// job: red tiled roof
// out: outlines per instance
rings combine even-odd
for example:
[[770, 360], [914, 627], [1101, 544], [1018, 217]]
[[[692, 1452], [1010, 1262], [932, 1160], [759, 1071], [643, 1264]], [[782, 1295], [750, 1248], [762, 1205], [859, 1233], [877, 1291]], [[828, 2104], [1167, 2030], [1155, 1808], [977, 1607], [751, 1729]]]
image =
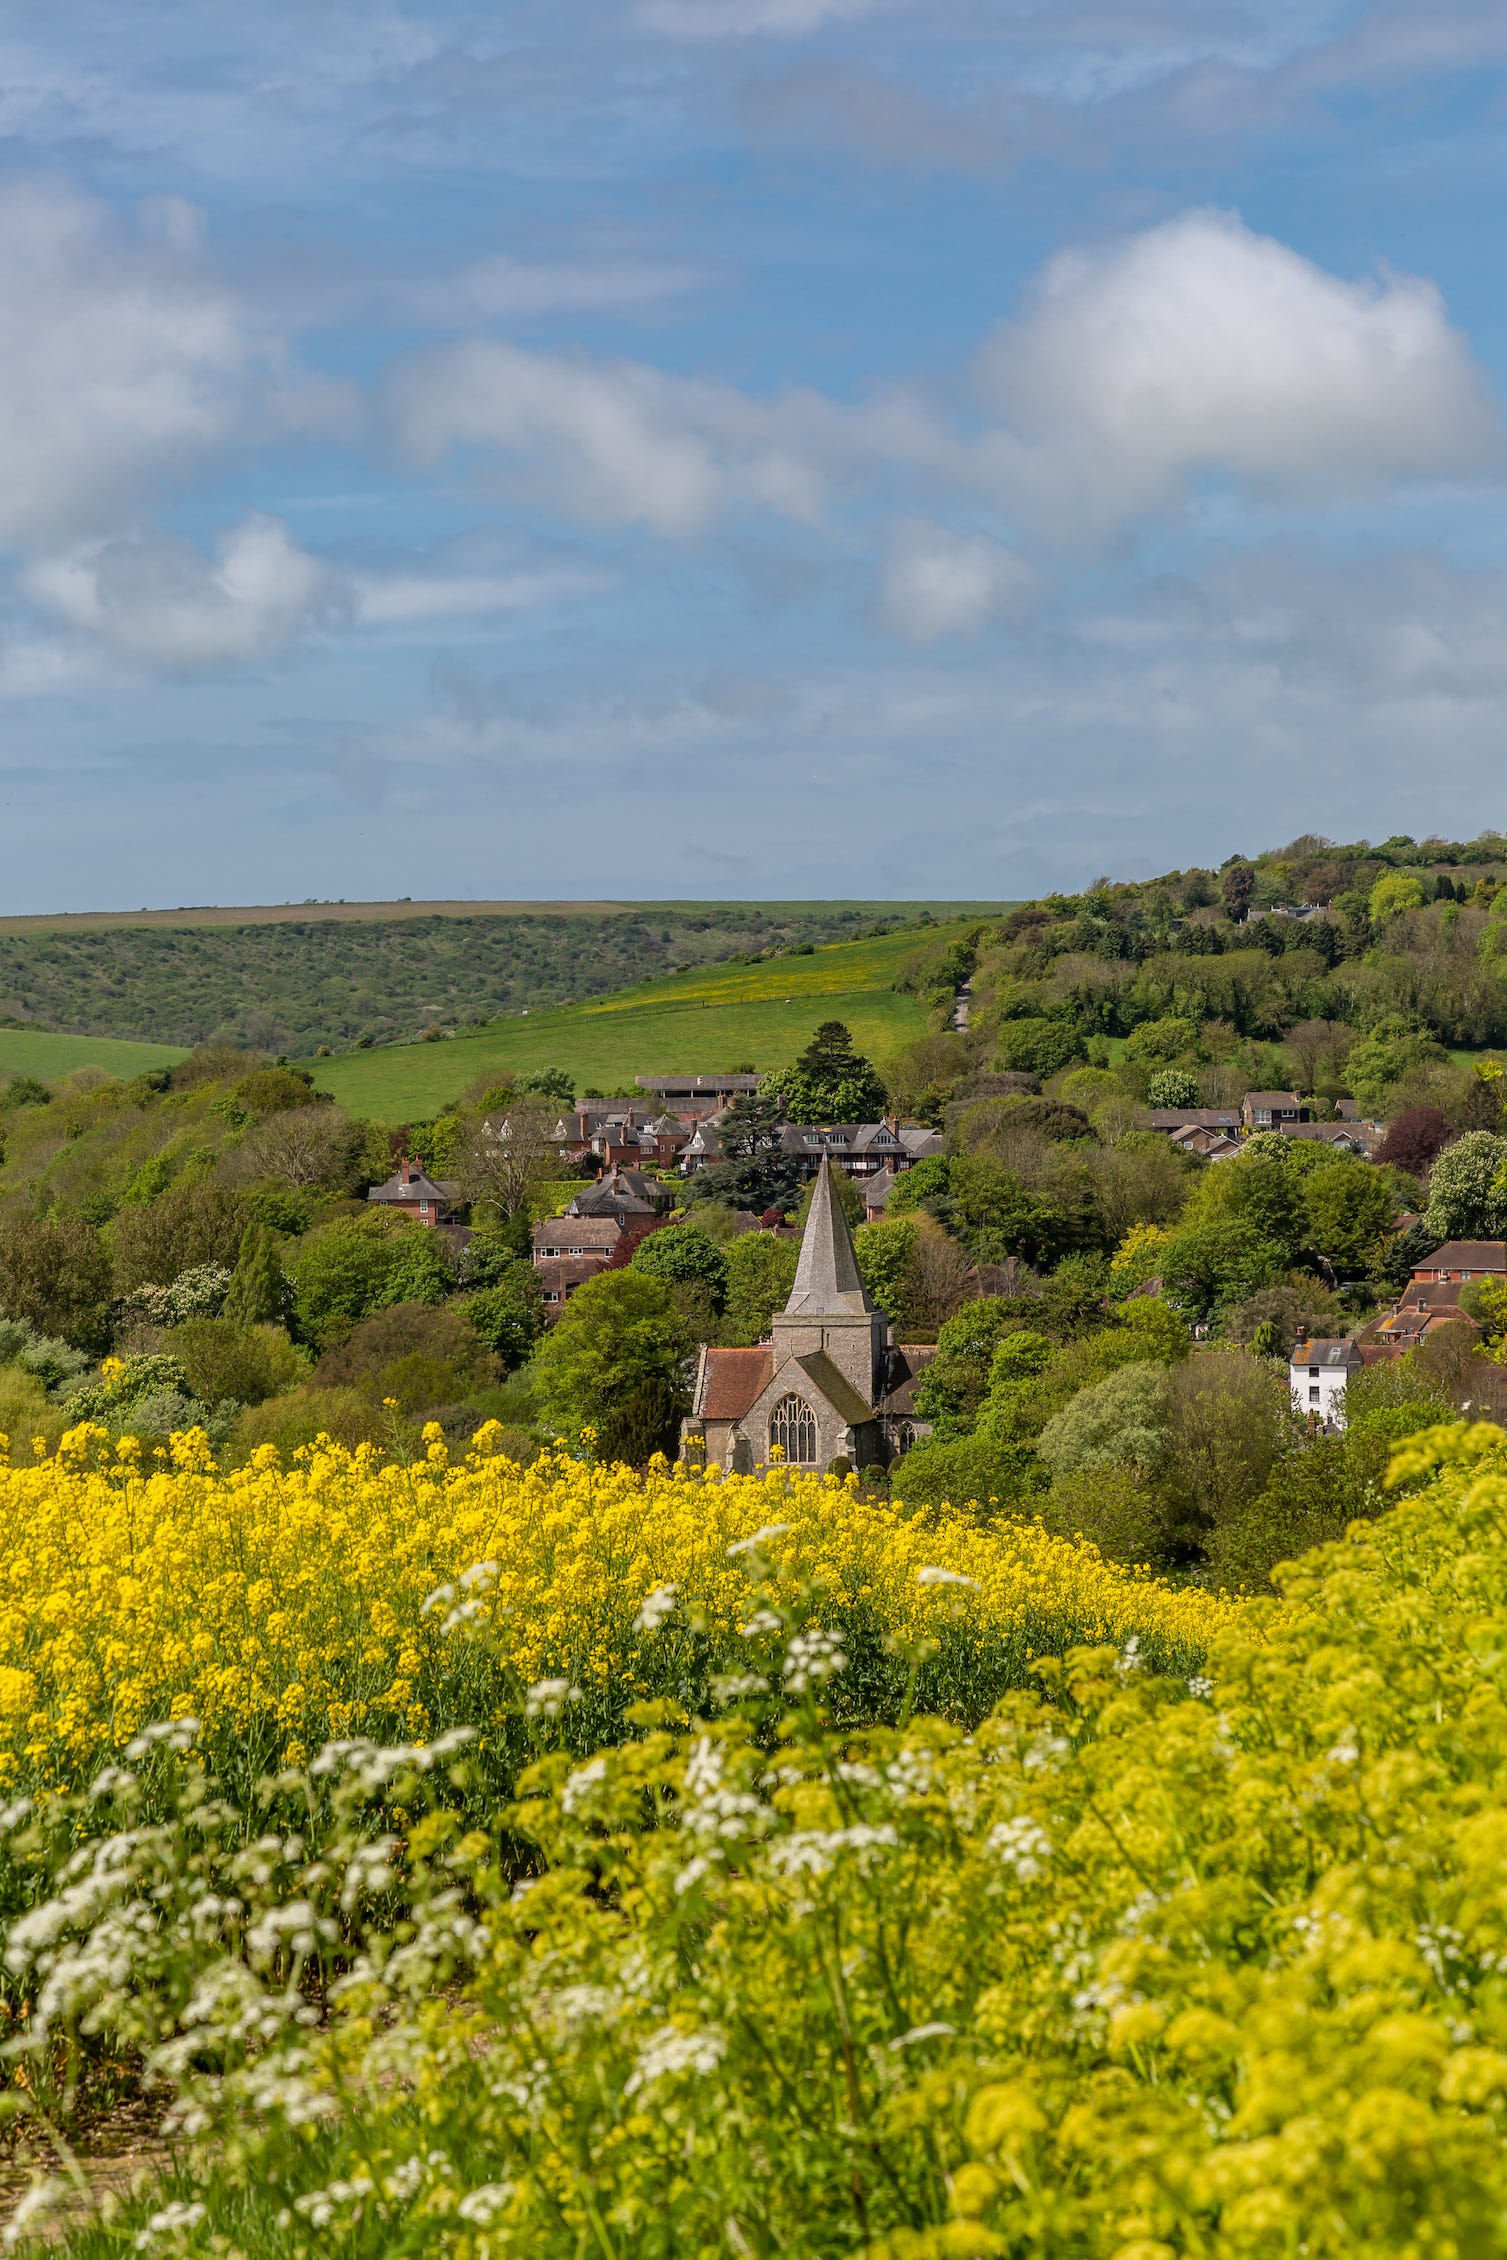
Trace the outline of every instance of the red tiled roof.
[[745, 1416], [773, 1376], [773, 1347], [767, 1344], [747, 1348], [709, 1347], [705, 1354], [701, 1400], [694, 1410], [699, 1417], [711, 1420], [740, 1420]]

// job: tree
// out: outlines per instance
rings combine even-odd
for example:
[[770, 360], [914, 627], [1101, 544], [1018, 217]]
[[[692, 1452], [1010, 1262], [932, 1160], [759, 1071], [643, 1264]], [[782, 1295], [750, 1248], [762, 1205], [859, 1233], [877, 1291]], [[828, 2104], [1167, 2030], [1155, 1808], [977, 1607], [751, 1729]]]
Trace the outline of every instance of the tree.
[[440, 1303], [455, 1286], [448, 1246], [430, 1229], [375, 1213], [339, 1218], [307, 1235], [288, 1260], [286, 1268], [292, 1289], [295, 1328], [300, 1338], [320, 1349], [329, 1348], [376, 1310], [406, 1302]]
[[1374, 1157], [1378, 1164], [1396, 1166], [1415, 1178], [1424, 1176], [1441, 1150], [1447, 1145], [1452, 1135], [1450, 1121], [1438, 1106], [1424, 1104], [1404, 1109], [1391, 1123]]
[[939, 1197], [945, 1199], [950, 1191], [951, 1163], [946, 1155], [930, 1155], [923, 1158], [901, 1173], [895, 1184], [885, 1211], [887, 1219], [909, 1214]]
[[513, 1257], [510, 1269], [473, 1293], [462, 1298], [456, 1306], [486, 1346], [511, 1371], [528, 1361], [544, 1329], [542, 1295], [537, 1272], [531, 1263]]
[[11, 1319], [29, 1321], [41, 1334], [58, 1337], [79, 1350], [102, 1351], [110, 1340], [110, 1308], [114, 1287], [110, 1255], [98, 1231], [80, 1218], [40, 1219], [13, 1212], [0, 1218], [0, 1314]]
[[1405, 1016], [1395, 1015], [1380, 1020], [1361, 1041], [1352, 1047], [1345, 1061], [1345, 1073], [1350, 1089], [1359, 1103], [1369, 1111], [1378, 1112], [1385, 1106], [1388, 1092], [1413, 1067], [1426, 1062], [1446, 1062], [1447, 1054], [1427, 1031]]
[[1028, 1016], [1004, 1022], [996, 1044], [996, 1063], [1002, 1070], [1027, 1072], [1045, 1080], [1088, 1056], [1085, 1041], [1075, 1020], [1041, 1016]]
[[469, 1393], [496, 1380], [497, 1369], [486, 1346], [461, 1310], [408, 1301], [373, 1312], [321, 1358], [313, 1379], [319, 1388], [355, 1388], [379, 1402], [388, 1397], [396, 1399], [402, 1411], [410, 1413], [463, 1401]]
[[948, 1434], [969, 1429], [989, 1391], [992, 1360], [1002, 1337], [1030, 1323], [1031, 1304], [1022, 1299], [985, 1297], [968, 1302], [939, 1328], [936, 1356], [918, 1382], [914, 1397], [918, 1412]]
[[1424, 1221], [1437, 1242], [1457, 1238], [1499, 1238], [1507, 1236], [1507, 1181], [1502, 1177], [1507, 1160], [1507, 1137], [1486, 1131], [1469, 1132], [1440, 1153], [1431, 1170], [1429, 1204]]
[[1368, 903], [1369, 916], [1374, 924], [1383, 924], [1403, 912], [1420, 907], [1423, 902], [1423, 891], [1420, 881], [1410, 873], [1390, 871], [1378, 878], [1371, 890]]
[[1209, 1533], [1240, 1513], [1266, 1484], [1292, 1424], [1291, 1403], [1287, 1374], [1250, 1350], [1220, 1349], [1190, 1359], [1169, 1370], [1170, 1451], [1161, 1478], [1173, 1554], [1187, 1556], [1203, 1551]]
[[1124, 1041], [1123, 1057], [1149, 1064], [1169, 1064], [1187, 1055], [1199, 1053], [1201, 1046], [1197, 1023], [1183, 1016], [1171, 1015], [1138, 1024]]
[[850, 1030], [841, 1021], [822, 1022], [794, 1064], [767, 1078], [765, 1089], [783, 1099], [787, 1120], [805, 1124], [872, 1121], [883, 1117], [889, 1103], [885, 1085], [869, 1061], [855, 1050]]
[[1282, 1247], [1290, 1264], [1304, 1241], [1307, 1225], [1299, 1168], [1291, 1166], [1285, 1151], [1279, 1158], [1259, 1153], [1227, 1161], [1207, 1171], [1185, 1213], [1184, 1223], [1189, 1226], [1232, 1219], [1246, 1225], [1266, 1241]]
[[1167, 1372], [1159, 1363], [1131, 1363], [1095, 1386], [1082, 1390], [1047, 1425], [1038, 1439], [1038, 1452], [1054, 1476], [1062, 1478], [1128, 1465], [1149, 1472], [1159, 1468], [1168, 1454], [1170, 1420]]
[[896, 1465], [891, 1478], [893, 1495], [909, 1509], [947, 1504], [961, 1512], [972, 1511], [978, 1521], [991, 1521], [999, 1508], [1008, 1508], [1041, 1487], [1035, 1453], [988, 1436], [964, 1434], [924, 1438]]
[[566, 1111], [572, 1108], [574, 1101], [574, 1082], [566, 1072], [560, 1069], [546, 1069], [520, 1075], [517, 1079], [517, 1090], [521, 1093], [534, 1095]]
[[478, 1114], [464, 1118], [453, 1140], [453, 1178], [461, 1197], [468, 1201], [478, 1222], [496, 1228], [528, 1220], [537, 1191], [561, 1170], [559, 1152], [553, 1134], [558, 1117], [535, 1104], [510, 1108], [505, 1126]]
[[307, 1380], [309, 1360], [294, 1345], [281, 1325], [249, 1324], [222, 1317], [192, 1321], [171, 1329], [168, 1338], [171, 1354], [181, 1367], [194, 1396], [212, 1405], [228, 1400], [251, 1406]]
[[1199, 1085], [1196, 1078], [1187, 1070], [1178, 1068], [1165, 1068], [1151, 1078], [1147, 1092], [1147, 1104], [1153, 1108], [1171, 1108], [1196, 1107], [1199, 1102]]
[[671, 1285], [699, 1283], [708, 1290], [713, 1311], [720, 1314], [725, 1306], [729, 1266], [723, 1252], [693, 1220], [663, 1225], [639, 1243], [630, 1260], [632, 1269]]
[[371, 1181], [364, 1128], [335, 1109], [306, 1104], [261, 1119], [249, 1130], [233, 1158], [235, 1175], [242, 1180], [267, 1179], [294, 1189], [316, 1188], [349, 1193]]
[[796, 1201], [800, 1183], [800, 1165], [794, 1156], [785, 1152], [782, 1141], [784, 1117], [779, 1099], [766, 1092], [741, 1094], [730, 1102], [716, 1128], [723, 1158], [699, 1171], [691, 1184], [695, 1201], [714, 1201], [761, 1215], [771, 1208], [785, 1211]]
[[244, 1193], [216, 1180], [181, 1179], [146, 1206], [123, 1208], [110, 1223], [110, 1240], [118, 1292], [126, 1294], [145, 1284], [168, 1286], [183, 1270], [206, 1263], [234, 1267], [250, 1212]]
[[904, 1117], [941, 1129], [946, 1105], [960, 1080], [967, 1074], [970, 1064], [968, 1047], [960, 1035], [940, 1031], [919, 1038], [886, 1064], [886, 1080], [893, 1105]]
[[898, 1331], [904, 1332], [912, 1296], [914, 1267], [919, 1233], [915, 1220], [903, 1217], [864, 1224], [852, 1235], [859, 1272], [869, 1297]]
[[289, 1314], [291, 1301], [290, 1288], [281, 1263], [278, 1237], [263, 1224], [253, 1219], [245, 1228], [222, 1313], [224, 1318], [246, 1325], [284, 1322]]
[[1303, 1190], [1310, 1242], [1341, 1272], [1360, 1273], [1372, 1264], [1391, 1225], [1395, 1206], [1388, 1178], [1370, 1164], [1355, 1157], [1336, 1155], [1312, 1171]]
[[769, 1338], [773, 1313], [784, 1308], [793, 1288], [799, 1250], [794, 1238], [781, 1239], [768, 1232], [746, 1232], [731, 1242], [726, 1251], [727, 1276], [726, 1316], [732, 1340], [749, 1346]]
[[1220, 896], [1227, 914], [1234, 923], [1239, 924], [1245, 920], [1249, 912], [1255, 892], [1255, 873], [1249, 862], [1234, 860], [1224, 868], [1220, 880]]
[[1205, 1321], [1218, 1305], [1245, 1300], [1261, 1288], [1276, 1285], [1290, 1264], [1286, 1247], [1267, 1239], [1250, 1223], [1236, 1216], [1193, 1224], [1175, 1233], [1161, 1253], [1160, 1269], [1165, 1297], [1191, 1320]]
[[664, 1282], [630, 1269], [603, 1272], [581, 1284], [536, 1352], [531, 1371], [538, 1406], [545, 1420], [569, 1439], [594, 1429], [596, 1455], [603, 1461], [640, 1464], [658, 1452], [672, 1452], [689, 1399], [682, 1365], [691, 1348]]

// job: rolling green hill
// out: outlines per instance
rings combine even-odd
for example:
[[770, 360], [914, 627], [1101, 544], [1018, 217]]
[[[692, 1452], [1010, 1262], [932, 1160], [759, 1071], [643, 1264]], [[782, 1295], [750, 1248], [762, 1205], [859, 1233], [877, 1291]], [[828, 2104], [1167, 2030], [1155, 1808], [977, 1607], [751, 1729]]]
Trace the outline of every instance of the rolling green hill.
[[129, 1079], [148, 1069], [170, 1065], [185, 1055], [181, 1047], [30, 1030], [0, 1028], [0, 1076], [29, 1075], [47, 1083], [84, 1066], [97, 1066], [112, 1075]]
[[[381, 1048], [310, 1061], [316, 1083], [351, 1112], [393, 1122], [428, 1118], [479, 1076], [560, 1067], [581, 1087], [613, 1088], [638, 1074], [718, 1071], [745, 1065], [763, 1072], [793, 1058], [819, 1021], [836, 1018], [848, 1024], [861, 1050], [882, 1057], [924, 1033], [929, 1023], [919, 1001], [891, 987], [902, 960], [922, 936], [913, 928], [876, 939], [821, 947], [811, 954], [750, 965], [713, 967], [631, 988], [572, 1007], [502, 1019], [479, 1033], [444, 1041]], [[927, 938], [954, 930], [931, 925]]]
[[[234, 911], [195, 910], [0, 920], [0, 1024], [169, 1046], [215, 1041], [288, 1054], [346, 1050], [364, 1036], [378, 1043], [414, 1040], [427, 1028], [477, 1029], [503, 1016], [538, 1012], [746, 954], [852, 937], [881, 915], [914, 917], [925, 906], [864, 903], [679, 903], [599, 904], [321, 904]], [[972, 905], [946, 905], [943, 915], [960, 914]]]

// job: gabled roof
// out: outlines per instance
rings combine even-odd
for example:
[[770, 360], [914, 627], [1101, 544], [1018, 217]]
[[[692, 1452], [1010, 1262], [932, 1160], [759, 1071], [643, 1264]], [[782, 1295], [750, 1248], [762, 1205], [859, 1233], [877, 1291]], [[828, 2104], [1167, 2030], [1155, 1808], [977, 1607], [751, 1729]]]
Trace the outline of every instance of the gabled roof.
[[1230, 1129], [1239, 1127], [1241, 1117], [1239, 1108], [1190, 1106], [1151, 1109], [1151, 1127], [1171, 1132], [1181, 1127], [1199, 1127], [1213, 1129]]
[[878, 1409], [888, 1416], [915, 1416], [914, 1387], [937, 1354], [937, 1345], [895, 1345], [889, 1353], [884, 1380], [884, 1388]]
[[1315, 1367], [1348, 1370], [1358, 1366], [1363, 1362], [1358, 1348], [1352, 1340], [1330, 1338], [1297, 1343], [1293, 1349], [1291, 1362], [1294, 1369]]
[[848, 1225], [836, 1195], [830, 1159], [824, 1158], [816, 1178], [813, 1196], [803, 1235], [796, 1277], [785, 1313], [794, 1316], [866, 1316], [873, 1310], [859, 1274]]
[[453, 1197], [453, 1193], [428, 1176], [420, 1165], [404, 1162], [391, 1179], [369, 1190], [368, 1199], [381, 1202], [420, 1203], [425, 1201], [443, 1203]]
[[549, 1249], [609, 1254], [613, 1252], [622, 1234], [623, 1226], [617, 1215], [594, 1217], [568, 1213], [564, 1217], [548, 1220], [533, 1227], [532, 1242], [535, 1255], [541, 1256]]
[[887, 1166], [862, 1183], [861, 1195], [866, 1209], [884, 1208], [898, 1180], [894, 1171]]
[[1446, 1242], [1414, 1266], [1414, 1277], [1426, 1276], [1435, 1270], [1454, 1269], [1502, 1272], [1507, 1273], [1507, 1241], [1465, 1241]]
[[709, 1347], [704, 1350], [693, 1411], [696, 1418], [737, 1421], [744, 1418], [772, 1379], [775, 1353], [770, 1343], [751, 1348]]
[[800, 1355], [795, 1361], [848, 1425], [860, 1425], [874, 1419], [874, 1411], [824, 1350]]
[[1244, 1097], [1244, 1106], [1253, 1109], [1284, 1109], [1297, 1110], [1300, 1105], [1299, 1095], [1292, 1091], [1280, 1091], [1269, 1090], [1247, 1092]]

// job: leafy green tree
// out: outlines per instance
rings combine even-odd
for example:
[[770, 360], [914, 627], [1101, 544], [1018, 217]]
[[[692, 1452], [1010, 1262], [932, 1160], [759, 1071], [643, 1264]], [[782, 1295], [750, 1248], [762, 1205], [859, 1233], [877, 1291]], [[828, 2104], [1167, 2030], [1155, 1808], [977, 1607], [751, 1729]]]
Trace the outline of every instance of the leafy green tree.
[[1250, 864], [1242, 860], [1234, 860], [1225, 867], [1220, 878], [1220, 896], [1228, 916], [1237, 924], [1245, 920], [1253, 902], [1255, 890], [1255, 872]]
[[797, 1199], [801, 1173], [796, 1157], [785, 1152], [782, 1143], [784, 1115], [779, 1098], [765, 1091], [738, 1095], [724, 1111], [716, 1131], [724, 1158], [701, 1169], [691, 1183], [695, 1201], [714, 1201], [761, 1216], [772, 1209], [785, 1212]]
[[562, 1069], [546, 1069], [520, 1075], [517, 1079], [516, 1089], [520, 1092], [534, 1095], [567, 1111], [573, 1106], [575, 1093], [573, 1079]]
[[254, 1218], [245, 1229], [221, 1316], [244, 1325], [283, 1324], [290, 1313], [291, 1294], [281, 1261], [278, 1236]]
[[1421, 907], [1424, 899], [1422, 887], [1418, 878], [1409, 873], [1390, 871], [1379, 877], [1371, 889], [1368, 905], [1369, 915], [1374, 924], [1383, 924], [1405, 911]]
[[1244, 1301], [1262, 1288], [1276, 1285], [1289, 1266], [1288, 1250], [1281, 1244], [1267, 1239], [1253, 1224], [1236, 1215], [1213, 1221], [1194, 1223], [1175, 1233], [1160, 1255], [1160, 1268], [1165, 1298], [1190, 1320], [1206, 1321], [1218, 1305]]
[[246, 1196], [239, 1190], [214, 1180], [179, 1179], [146, 1206], [121, 1209], [108, 1229], [117, 1287], [122, 1295], [148, 1284], [167, 1286], [185, 1269], [205, 1264], [235, 1267], [250, 1211]]
[[1081, 1391], [1043, 1430], [1037, 1443], [1040, 1456], [1055, 1477], [1068, 1477], [1116, 1467], [1135, 1467], [1151, 1473], [1165, 1462], [1171, 1444], [1167, 1372], [1157, 1363], [1131, 1363], [1093, 1387]]
[[457, 1269], [450, 1242], [438, 1231], [410, 1223], [391, 1236], [389, 1258], [382, 1299], [384, 1304], [411, 1302], [438, 1304], [455, 1290]]
[[1167, 1065], [1202, 1049], [1197, 1022], [1179, 1015], [1168, 1015], [1136, 1025], [1124, 1042], [1123, 1055], [1126, 1059], [1151, 1064]]
[[885, 1210], [887, 1220], [911, 1213], [935, 1199], [945, 1199], [951, 1191], [951, 1162], [946, 1155], [932, 1155], [924, 1157], [898, 1176]]
[[889, 1102], [885, 1085], [868, 1059], [856, 1051], [850, 1031], [841, 1021], [820, 1023], [807, 1046], [792, 1065], [766, 1078], [765, 1090], [783, 1099], [787, 1120], [805, 1124], [872, 1121], [883, 1117]]
[[996, 1064], [1001, 1070], [1031, 1073], [1045, 1080], [1088, 1056], [1085, 1039], [1076, 1022], [1065, 1018], [1029, 1016], [1007, 1021], [1001, 1026], [996, 1047]]
[[339, 1218], [305, 1236], [285, 1265], [292, 1290], [295, 1330], [300, 1339], [323, 1351], [375, 1311], [407, 1302], [438, 1304], [454, 1288], [454, 1275], [448, 1246], [437, 1232], [375, 1213]]
[[485, 1345], [510, 1371], [527, 1362], [544, 1330], [542, 1296], [537, 1273], [533, 1265], [514, 1256], [510, 1269], [492, 1276], [486, 1285], [463, 1297], [456, 1306]]
[[321, 1358], [313, 1379], [319, 1388], [354, 1387], [378, 1402], [392, 1398], [403, 1413], [416, 1416], [445, 1405], [457, 1404], [498, 1379], [496, 1363], [461, 1309], [406, 1302], [375, 1311]]
[[99, 1232], [80, 1218], [41, 1219], [13, 1211], [0, 1217], [0, 1316], [30, 1322], [42, 1335], [57, 1336], [77, 1349], [100, 1352], [108, 1345], [114, 1282], [110, 1254]]
[[599, 1273], [579, 1287], [538, 1349], [530, 1372], [543, 1419], [566, 1437], [579, 1438], [587, 1428], [594, 1430], [596, 1456], [605, 1461], [640, 1464], [658, 1452], [672, 1453], [689, 1398], [683, 1367], [690, 1345], [664, 1282], [630, 1268]]
[[912, 1291], [919, 1228], [913, 1219], [902, 1217], [862, 1225], [853, 1235], [855, 1255], [861, 1277], [872, 1300], [892, 1324], [903, 1333]]
[[728, 1262], [722, 1251], [693, 1220], [663, 1225], [640, 1243], [630, 1260], [632, 1269], [671, 1285], [697, 1283], [707, 1288], [714, 1312], [719, 1313], [725, 1308], [728, 1279]]
[[794, 1238], [782, 1239], [766, 1232], [746, 1232], [731, 1242], [726, 1251], [727, 1271], [726, 1316], [733, 1341], [751, 1346], [768, 1338], [774, 1313], [784, 1308], [793, 1288], [799, 1250]]
[[1441, 1152], [1432, 1167], [1425, 1224], [1436, 1243], [1457, 1238], [1507, 1238], [1507, 1137], [1486, 1131], [1473, 1131], [1461, 1137]]
[[212, 1405], [230, 1399], [242, 1405], [258, 1404], [307, 1380], [310, 1362], [278, 1324], [242, 1323], [225, 1317], [190, 1321], [169, 1331], [169, 1352], [182, 1369], [192, 1394]]
[[1350, 1090], [1363, 1108], [1374, 1114], [1385, 1108], [1389, 1091], [1413, 1067], [1426, 1062], [1445, 1062], [1447, 1051], [1424, 1029], [1408, 1017], [1395, 1015], [1380, 1020], [1347, 1054], [1344, 1072]]
[[1007, 1334], [1029, 1324], [1030, 1305], [1019, 1299], [987, 1297], [970, 1301], [939, 1328], [936, 1355], [917, 1384], [915, 1402], [921, 1417], [954, 1434], [970, 1427], [989, 1390], [992, 1361], [999, 1342]]
[[1356, 1157], [1334, 1156], [1312, 1171], [1303, 1190], [1310, 1242], [1340, 1271], [1358, 1273], [1368, 1268], [1376, 1258], [1393, 1221], [1394, 1200], [1387, 1174]]
[[1168, 1067], [1152, 1077], [1147, 1092], [1147, 1104], [1153, 1108], [1197, 1107], [1199, 1100], [1199, 1086], [1196, 1078], [1186, 1069]]
[[980, 1522], [988, 1522], [1032, 1496], [1042, 1487], [1038, 1461], [1029, 1447], [1015, 1447], [989, 1435], [957, 1434], [924, 1438], [898, 1462], [891, 1475], [892, 1494], [908, 1509], [949, 1504], [960, 1512], [972, 1512]]
[[976, 1261], [999, 1264], [1015, 1256], [1037, 1266], [1049, 1265], [1080, 1243], [1085, 1235], [1084, 1218], [1029, 1190], [1014, 1172], [985, 1154], [956, 1156], [951, 1165], [951, 1194], [946, 1202], [929, 1203], [938, 1219], [954, 1231]]
[[1206, 1170], [1184, 1215], [1185, 1227], [1228, 1220], [1250, 1226], [1262, 1239], [1283, 1248], [1290, 1264], [1305, 1241], [1307, 1220], [1300, 1175], [1287, 1161], [1287, 1157], [1241, 1156]]

